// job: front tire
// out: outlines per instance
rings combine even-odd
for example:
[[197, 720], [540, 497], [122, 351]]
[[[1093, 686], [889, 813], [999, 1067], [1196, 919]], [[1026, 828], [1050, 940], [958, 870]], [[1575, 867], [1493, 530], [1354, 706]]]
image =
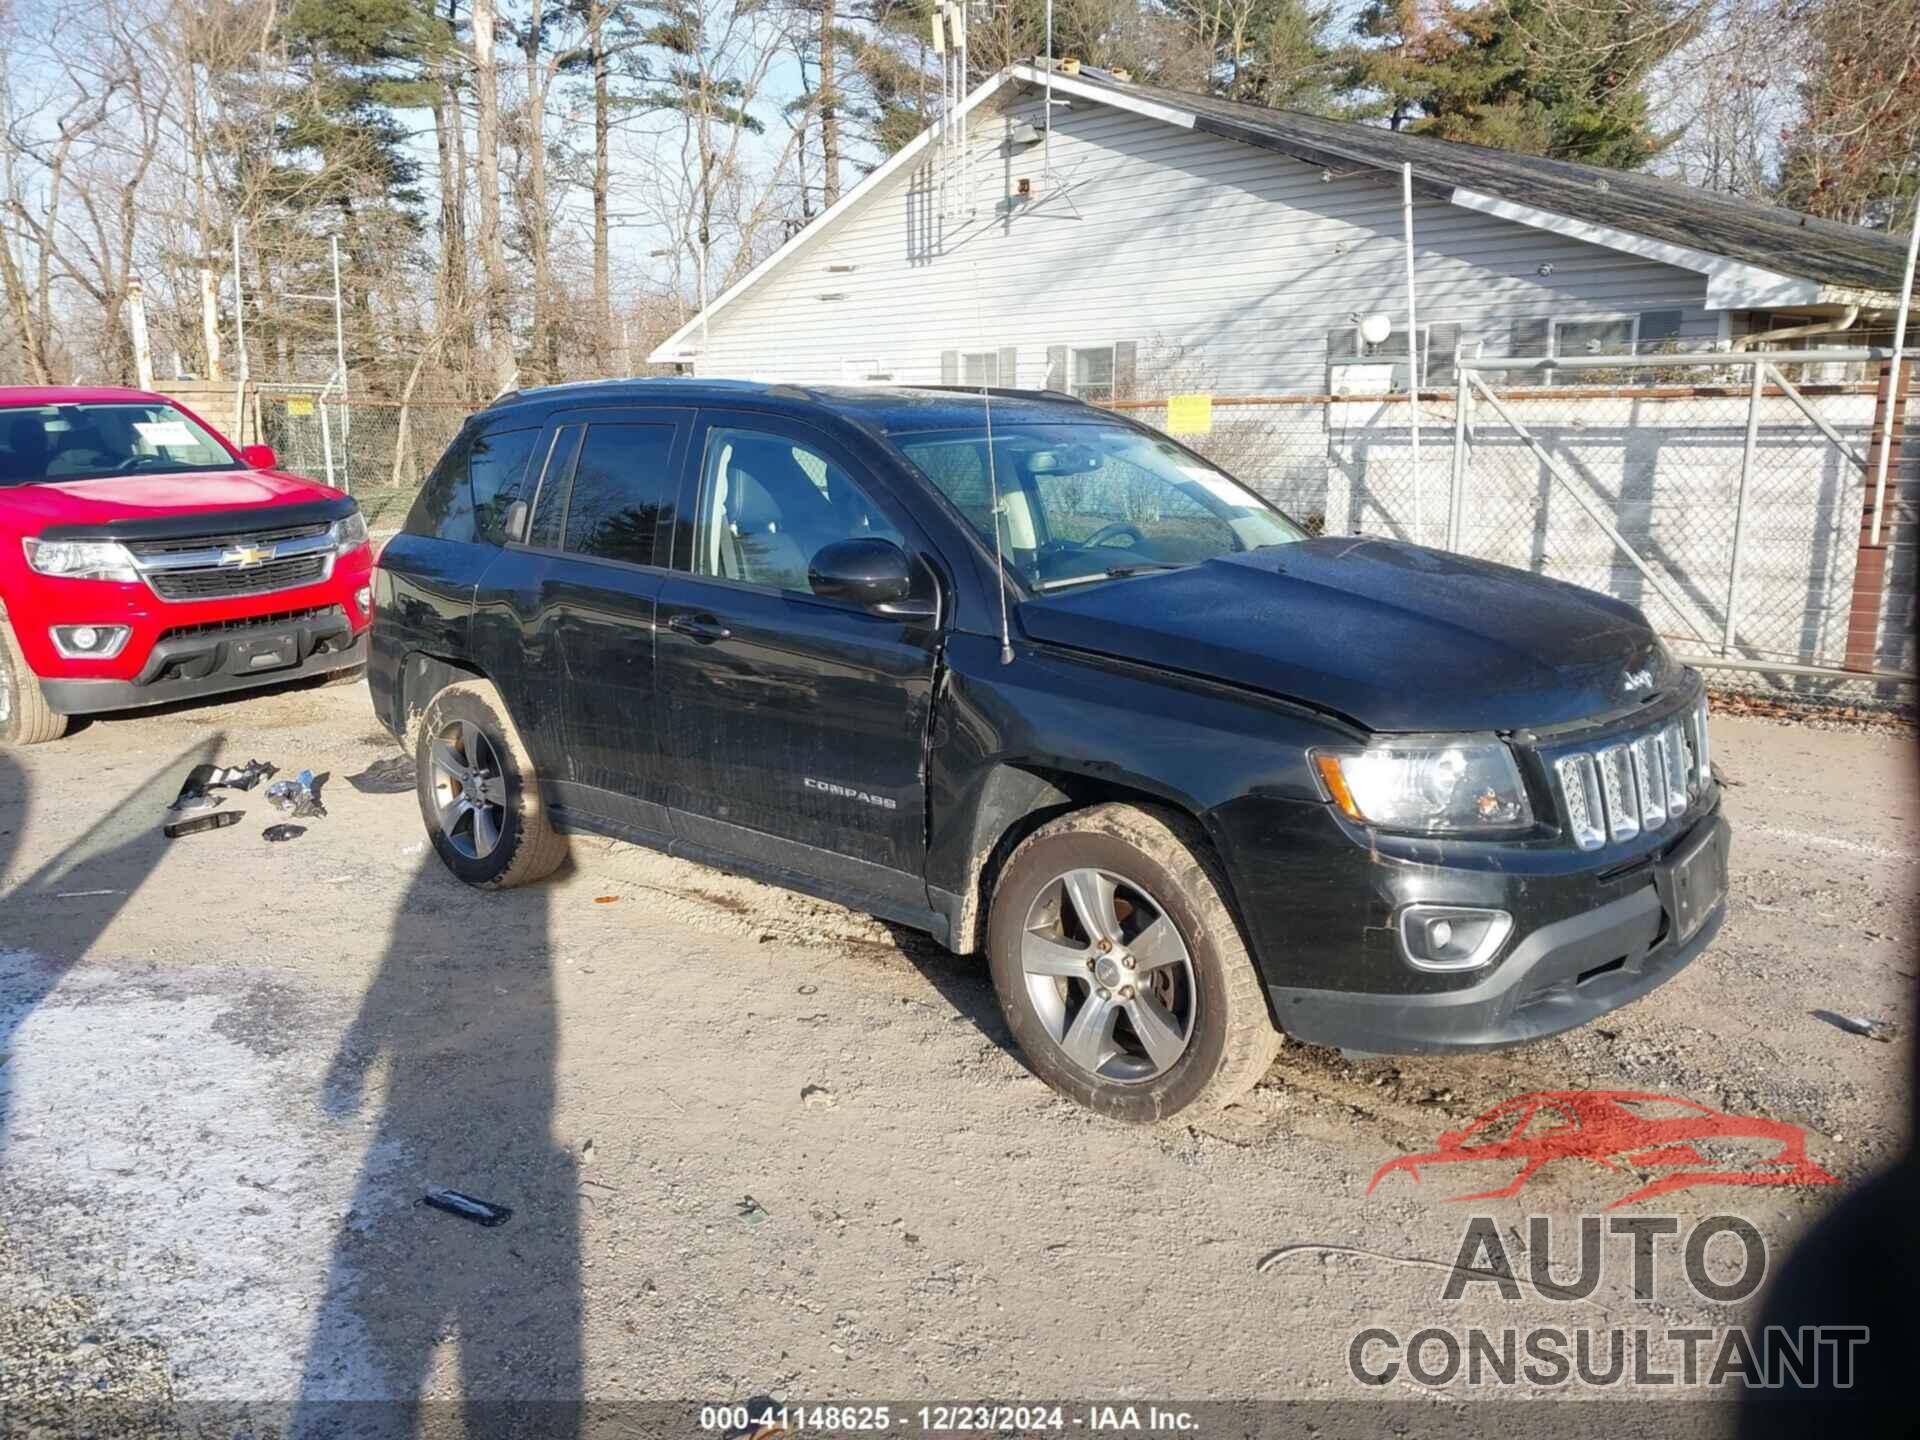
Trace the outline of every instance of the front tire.
[[461, 880], [478, 888], [511, 888], [540, 880], [555, 871], [566, 857], [566, 840], [549, 824], [530, 759], [495, 687], [481, 680], [453, 685], [439, 692], [428, 705], [416, 735], [417, 796], [429, 836], [443, 863]]
[[1219, 1109], [1240, 1098], [1265, 1074], [1280, 1046], [1257, 975], [1225, 896], [1227, 886], [1196, 826], [1173, 811], [1107, 803], [1061, 817], [1030, 835], [1011, 855], [994, 892], [988, 934], [990, 964], [1004, 1015], [1033, 1070], [1053, 1088], [1104, 1115], [1136, 1123], [1161, 1119], [1192, 1107]]
[[38, 679], [22, 655], [9, 619], [0, 611], [0, 745], [23, 746], [49, 742], [65, 736], [69, 721], [66, 715], [55, 711], [48, 705]]

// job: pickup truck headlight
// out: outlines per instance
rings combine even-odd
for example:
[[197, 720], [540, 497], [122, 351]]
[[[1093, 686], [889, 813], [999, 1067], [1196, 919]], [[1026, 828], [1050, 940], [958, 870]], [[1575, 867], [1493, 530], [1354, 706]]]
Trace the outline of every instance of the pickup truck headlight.
[[363, 514], [357, 510], [350, 515], [334, 524], [333, 533], [337, 548], [344, 553], [368, 542], [368, 530]]
[[50, 541], [34, 537], [24, 537], [23, 544], [27, 564], [37, 573], [62, 578], [137, 582], [139, 577], [131, 556], [120, 543], [109, 541]]
[[1443, 736], [1415, 736], [1385, 741], [1361, 750], [1317, 749], [1311, 753], [1315, 769], [1330, 799], [1353, 820], [1382, 829], [1456, 835], [1495, 834], [1531, 826], [1531, 808], [1513, 755], [1505, 744], [1491, 740], [1451, 740]]

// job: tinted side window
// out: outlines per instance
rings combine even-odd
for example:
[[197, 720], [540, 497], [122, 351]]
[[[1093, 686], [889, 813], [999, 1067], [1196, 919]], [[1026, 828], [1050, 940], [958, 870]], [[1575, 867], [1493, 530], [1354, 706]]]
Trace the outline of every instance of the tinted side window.
[[469, 462], [470, 484], [475, 530], [480, 537], [495, 545], [503, 542], [503, 526], [507, 509], [529, 490], [528, 469], [541, 432], [537, 428], [506, 431], [492, 431], [479, 435], [471, 446]]
[[416, 498], [403, 528], [408, 533], [449, 539], [468, 540], [473, 539], [471, 492], [467, 482], [468, 458], [473, 432], [468, 428], [458, 436], [429, 475]]
[[581, 433], [580, 426], [563, 426], [556, 433], [546, 460], [544, 477], [541, 481], [526, 542], [533, 548], [559, 549], [567, 506], [568, 480], [574, 454], [578, 448]]
[[578, 554], [642, 565], [656, 564], [657, 542], [667, 529], [674, 482], [670, 467], [675, 431], [672, 426], [625, 423], [594, 423], [589, 426], [575, 466], [565, 528], [565, 550]]

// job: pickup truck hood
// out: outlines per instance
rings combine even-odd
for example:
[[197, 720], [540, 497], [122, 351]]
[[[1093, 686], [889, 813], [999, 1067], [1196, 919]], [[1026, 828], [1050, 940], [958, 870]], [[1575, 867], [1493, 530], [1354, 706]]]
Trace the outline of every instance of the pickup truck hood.
[[247, 510], [337, 498], [340, 493], [316, 482], [275, 471], [235, 470], [154, 475], [130, 475], [68, 481], [54, 480], [0, 488], [0, 521], [25, 534], [40, 534], [50, 527], [128, 532], [144, 528], [143, 522], [172, 520], [212, 512]]
[[[1324, 538], [1219, 558], [1179, 571], [1155, 572], [1037, 595], [1018, 607], [1022, 630], [1035, 640], [1238, 684], [1343, 714], [1370, 729], [1387, 732], [1496, 730], [1553, 725], [1619, 709], [1668, 685], [1676, 677], [1662, 672], [1664, 652], [1640, 611], [1625, 602], [1515, 569], [1408, 544], [1363, 538]], [[1627, 675], [1645, 670], [1653, 682], [1628, 690]]]

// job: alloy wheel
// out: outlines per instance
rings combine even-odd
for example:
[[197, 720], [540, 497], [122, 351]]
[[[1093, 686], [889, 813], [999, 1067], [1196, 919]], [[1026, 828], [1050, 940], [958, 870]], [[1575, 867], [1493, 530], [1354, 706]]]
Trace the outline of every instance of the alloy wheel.
[[1099, 1080], [1135, 1084], [1159, 1078], [1179, 1060], [1192, 1038], [1198, 1001], [1191, 956], [1171, 916], [1142, 886], [1101, 868], [1079, 868], [1067, 872], [1042, 887], [1030, 909], [1020, 940], [1020, 961], [1030, 1002], [1052, 1039], [1076, 1066]]
[[479, 726], [470, 721], [456, 721], [437, 734], [430, 749], [431, 785], [439, 828], [456, 850], [468, 859], [484, 859], [499, 845], [504, 828], [507, 796], [504, 772], [495, 745]]

